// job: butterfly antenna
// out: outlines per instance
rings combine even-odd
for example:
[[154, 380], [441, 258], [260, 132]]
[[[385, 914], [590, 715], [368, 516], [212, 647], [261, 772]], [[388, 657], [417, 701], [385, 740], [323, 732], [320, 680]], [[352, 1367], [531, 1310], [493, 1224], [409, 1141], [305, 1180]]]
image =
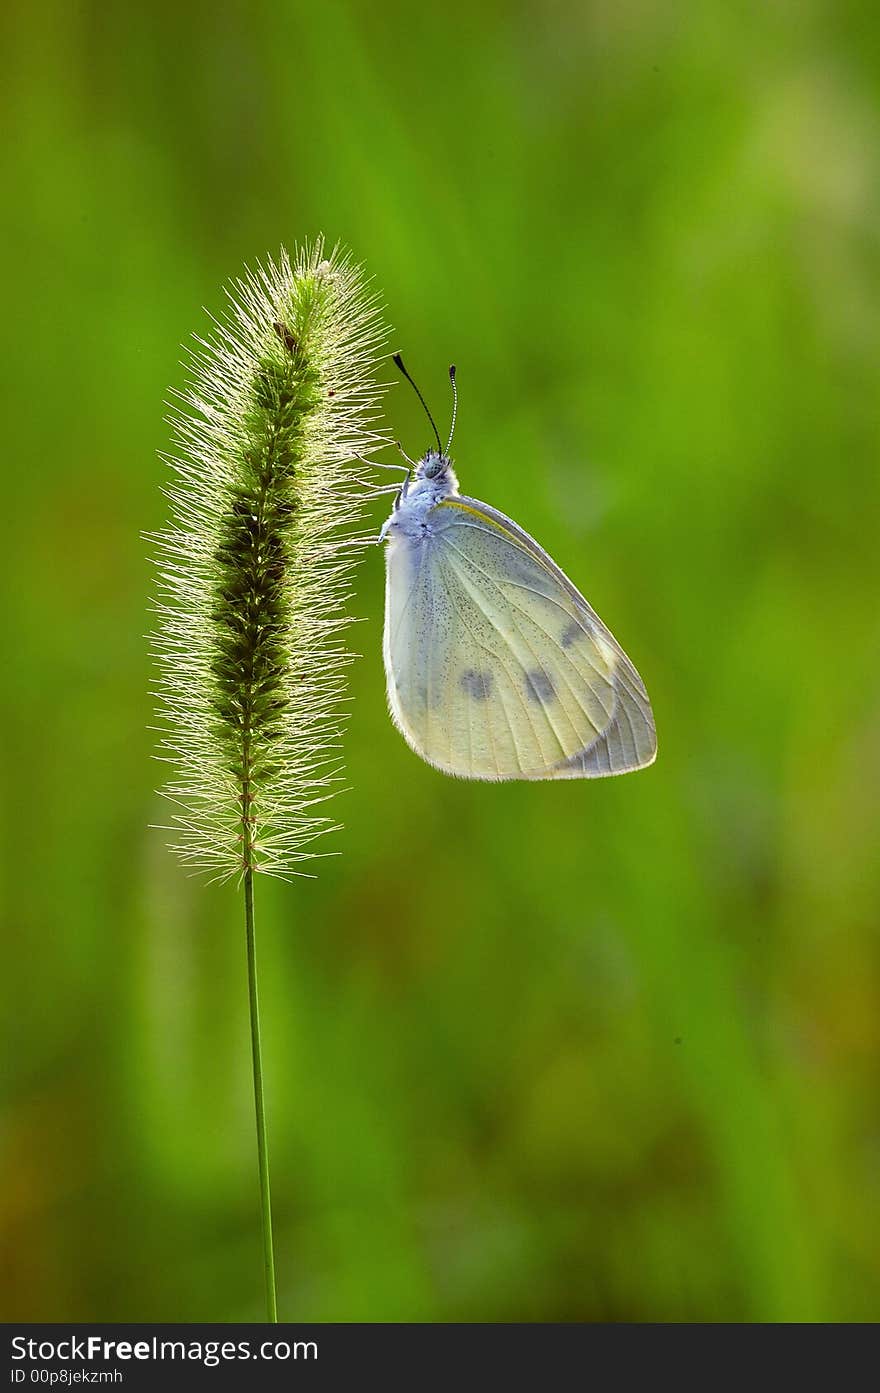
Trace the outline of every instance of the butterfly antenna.
[[453, 363], [449, 369], [449, 378], [452, 389], [453, 397], [453, 405], [451, 422], [449, 436], [444, 455], [448, 456], [454, 434], [457, 412], [457, 397], [456, 374], [456, 368]]
[[391, 356], [397, 368], [413, 388], [429, 420], [438, 444], [438, 451], [443, 455], [442, 445], [437, 427], [424, 398], [416, 383], [407, 370], [400, 353], [396, 353]]

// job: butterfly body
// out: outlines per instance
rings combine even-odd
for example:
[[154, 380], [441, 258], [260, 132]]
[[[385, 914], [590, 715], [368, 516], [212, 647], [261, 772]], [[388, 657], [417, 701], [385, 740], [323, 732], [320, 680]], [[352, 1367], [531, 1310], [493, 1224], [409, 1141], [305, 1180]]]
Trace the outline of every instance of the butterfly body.
[[380, 536], [386, 543], [386, 605], [384, 651], [389, 704], [393, 718], [411, 747], [426, 761], [450, 775], [485, 780], [581, 778], [624, 773], [650, 764], [656, 756], [656, 737], [650, 703], [637, 670], [584, 598], [536, 541], [510, 519], [480, 501], [460, 495], [450, 460], [440, 450], [427, 452], [402, 490]]

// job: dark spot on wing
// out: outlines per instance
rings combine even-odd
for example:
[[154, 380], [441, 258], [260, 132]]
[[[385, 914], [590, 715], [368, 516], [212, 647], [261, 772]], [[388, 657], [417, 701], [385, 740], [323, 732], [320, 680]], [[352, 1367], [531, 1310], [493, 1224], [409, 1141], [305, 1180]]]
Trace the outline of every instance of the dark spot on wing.
[[460, 679], [460, 684], [463, 690], [472, 698], [479, 701], [486, 700], [490, 695], [492, 687], [492, 673], [469, 669], [463, 672]]
[[568, 648], [586, 636], [586, 632], [583, 627], [576, 622], [572, 621], [566, 627], [563, 631], [561, 637], [561, 643], [563, 648]]
[[525, 686], [526, 692], [530, 700], [542, 703], [547, 703], [555, 697], [555, 690], [551, 681], [543, 670], [539, 669], [526, 673]]

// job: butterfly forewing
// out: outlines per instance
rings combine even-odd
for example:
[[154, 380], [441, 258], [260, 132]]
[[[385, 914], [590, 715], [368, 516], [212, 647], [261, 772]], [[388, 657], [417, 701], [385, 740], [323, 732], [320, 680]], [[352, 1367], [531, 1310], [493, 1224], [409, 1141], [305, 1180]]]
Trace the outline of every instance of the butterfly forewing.
[[577, 614], [589, 632], [611, 647], [617, 656], [615, 675], [617, 706], [614, 718], [599, 738], [546, 777], [566, 778], [581, 777], [600, 777], [628, 772], [651, 764], [656, 757], [657, 743], [653, 714], [646, 689], [638, 672], [620, 645], [570, 580], [532, 537], [510, 519], [490, 506], [468, 498], [460, 498], [452, 501], [475, 510], [478, 521], [484, 520], [502, 533], [506, 533], [530, 554], [564, 590], [574, 603]]

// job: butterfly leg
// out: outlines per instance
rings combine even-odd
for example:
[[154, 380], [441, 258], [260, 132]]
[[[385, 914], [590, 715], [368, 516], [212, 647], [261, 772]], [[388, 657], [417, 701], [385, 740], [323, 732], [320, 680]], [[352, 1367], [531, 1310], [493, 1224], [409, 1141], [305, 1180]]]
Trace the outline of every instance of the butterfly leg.
[[369, 460], [365, 457], [359, 454], [355, 453], [353, 457], [371, 468], [395, 471], [399, 471], [406, 475], [406, 481], [408, 482], [411, 472], [411, 467], [398, 464], [392, 464]]

